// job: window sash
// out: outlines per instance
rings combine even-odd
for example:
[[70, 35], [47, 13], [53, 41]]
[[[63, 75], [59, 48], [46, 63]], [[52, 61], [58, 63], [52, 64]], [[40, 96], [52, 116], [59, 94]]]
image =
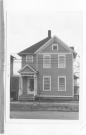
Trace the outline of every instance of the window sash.
[[44, 55], [43, 58], [43, 68], [50, 68], [51, 66], [51, 55]]
[[66, 89], [66, 76], [61, 76], [59, 77], [58, 78], [58, 90], [61, 91], [65, 91]]
[[[52, 46], [52, 50], [58, 50], [58, 44], [53, 44]], [[54, 49], [54, 47], [55, 47], [55, 48]]]
[[31, 62], [32, 64], [33, 60], [33, 56], [31, 55], [27, 55], [26, 58], [26, 62]]
[[58, 55], [58, 68], [65, 68], [66, 66], [66, 56], [64, 55]]
[[43, 90], [46, 91], [50, 91], [51, 87], [51, 80], [50, 76], [44, 76], [43, 79]]

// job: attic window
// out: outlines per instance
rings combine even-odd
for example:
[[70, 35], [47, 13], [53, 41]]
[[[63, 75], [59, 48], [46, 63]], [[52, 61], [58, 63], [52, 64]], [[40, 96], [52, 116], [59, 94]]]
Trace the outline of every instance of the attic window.
[[56, 43], [52, 45], [52, 50], [58, 50], [58, 43], [57, 45]]

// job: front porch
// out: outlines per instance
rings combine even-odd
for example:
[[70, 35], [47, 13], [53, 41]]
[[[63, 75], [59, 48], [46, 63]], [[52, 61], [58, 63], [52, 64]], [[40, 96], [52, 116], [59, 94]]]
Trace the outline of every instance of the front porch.
[[27, 101], [30, 100], [34, 100], [36, 95], [37, 95], [37, 72], [27, 65], [27, 66], [24, 67], [20, 72], [19, 87], [18, 101], [19, 100]]

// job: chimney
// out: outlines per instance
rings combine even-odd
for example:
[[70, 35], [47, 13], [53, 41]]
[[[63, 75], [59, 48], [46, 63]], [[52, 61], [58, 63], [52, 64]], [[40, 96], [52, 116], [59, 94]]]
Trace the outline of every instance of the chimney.
[[51, 30], [48, 30], [48, 37], [51, 38]]

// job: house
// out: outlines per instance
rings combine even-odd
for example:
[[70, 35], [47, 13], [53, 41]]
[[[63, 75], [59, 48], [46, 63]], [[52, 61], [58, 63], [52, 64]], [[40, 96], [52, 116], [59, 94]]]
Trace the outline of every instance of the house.
[[75, 99], [79, 99], [79, 85], [78, 80], [79, 82], [79, 77], [76, 75], [74, 75], [74, 93]]
[[13, 72], [14, 66], [14, 62], [15, 58], [12, 54], [10, 57], [10, 97], [11, 101], [14, 100], [18, 100], [18, 96], [19, 86], [19, 77], [13, 74], [15, 73]]
[[10, 75], [12, 78], [13, 74], [13, 66], [15, 57], [12, 55], [10, 55]]
[[51, 30], [48, 30], [48, 37], [22, 51], [17, 54], [22, 57], [22, 67], [19, 72], [20, 76], [19, 83], [19, 97], [18, 95], [19, 100], [27, 100], [39, 98], [62, 98], [66, 99], [68, 98], [70, 99], [74, 97], [74, 81], [73, 68], [74, 50], [66, 45], [64, 42], [57, 37], [55, 36], [51, 37]]

